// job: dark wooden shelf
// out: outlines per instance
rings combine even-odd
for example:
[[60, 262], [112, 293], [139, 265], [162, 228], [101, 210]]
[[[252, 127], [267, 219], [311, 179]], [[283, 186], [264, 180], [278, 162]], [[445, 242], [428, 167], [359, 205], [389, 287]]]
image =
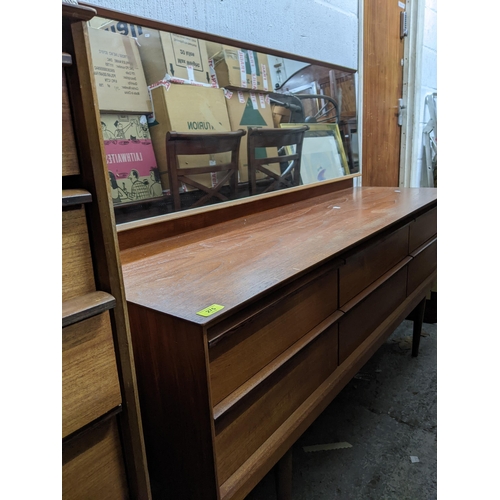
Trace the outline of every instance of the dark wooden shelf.
[[111, 309], [115, 306], [116, 302], [115, 298], [107, 292], [97, 291], [65, 301], [62, 305], [62, 328], [97, 315], [107, 310]]
[[62, 191], [62, 206], [65, 207], [78, 205], [88, 203], [92, 201], [91, 193], [86, 190], [82, 189], [66, 189]]
[[71, 22], [82, 21], [87, 21], [93, 18], [98, 12], [93, 8], [81, 5], [71, 3], [67, 3], [63, 1], [62, 4], [62, 14], [63, 18], [70, 18]]

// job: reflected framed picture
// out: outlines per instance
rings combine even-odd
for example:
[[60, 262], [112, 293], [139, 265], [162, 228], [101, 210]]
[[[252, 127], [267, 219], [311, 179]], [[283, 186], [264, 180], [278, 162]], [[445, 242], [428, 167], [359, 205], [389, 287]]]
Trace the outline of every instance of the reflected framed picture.
[[[326, 180], [330, 180], [350, 174], [347, 159], [341, 138], [339, 128], [336, 123], [323, 123], [319, 124], [311, 123], [304, 124], [292, 123], [280, 124], [280, 128], [291, 128], [305, 125], [309, 125], [309, 130], [305, 132], [302, 151], [300, 174], [301, 176], [301, 184], [309, 184]], [[295, 146], [290, 146], [287, 154], [293, 154]]]

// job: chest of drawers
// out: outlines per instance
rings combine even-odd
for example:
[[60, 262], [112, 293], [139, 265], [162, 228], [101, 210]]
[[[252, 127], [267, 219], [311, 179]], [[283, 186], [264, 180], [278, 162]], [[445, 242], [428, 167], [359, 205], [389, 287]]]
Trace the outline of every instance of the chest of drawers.
[[95, 106], [95, 94], [90, 68], [86, 22], [96, 14], [94, 9], [77, 5], [62, 5], [63, 40], [62, 71], [62, 493], [64, 500], [94, 498], [115, 500], [128, 498], [147, 499], [151, 496], [137, 394], [134, 364], [114, 220], [108, 188], [107, 169], [100, 144]]
[[[422, 303], [436, 276], [436, 189], [349, 188], [287, 205], [168, 238], [160, 238], [122, 250], [123, 273], [130, 320], [150, 475], [160, 491], [171, 498], [202, 499], [244, 498], [412, 310]], [[211, 306], [216, 312], [207, 316], [197, 314]], [[154, 225], [147, 230], [151, 236]]]

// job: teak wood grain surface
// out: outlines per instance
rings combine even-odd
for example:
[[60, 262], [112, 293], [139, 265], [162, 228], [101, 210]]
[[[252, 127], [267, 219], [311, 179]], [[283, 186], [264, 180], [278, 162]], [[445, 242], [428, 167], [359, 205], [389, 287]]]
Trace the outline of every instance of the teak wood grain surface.
[[[208, 324], [262, 294], [299, 276], [305, 272], [370, 237], [395, 224], [412, 213], [417, 213], [437, 200], [437, 189], [428, 189], [364, 187], [346, 189], [214, 226], [122, 251], [123, 272], [127, 301], [141, 305], [199, 324]], [[225, 309], [207, 318], [195, 313], [213, 304], [223, 305]]]

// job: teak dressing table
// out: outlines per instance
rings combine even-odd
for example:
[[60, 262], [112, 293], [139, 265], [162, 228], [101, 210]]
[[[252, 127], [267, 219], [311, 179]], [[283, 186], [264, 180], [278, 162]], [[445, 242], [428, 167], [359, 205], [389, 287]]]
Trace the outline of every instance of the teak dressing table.
[[[436, 276], [436, 236], [437, 189], [356, 188], [348, 187], [168, 237], [161, 234], [172, 231], [174, 221], [129, 225], [119, 229], [123, 273], [129, 312], [150, 477], [171, 498], [243, 498], [286, 453], [288, 449], [413, 309], [423, 313], [426, 296]], [[415, 355], [422, 321], [422, 313], [415, 329]], [[208, 308], [208, 316], [196, 314]]]
[[[414, 355], [417, 351], [426, 295], [436, 277], [437, 189], [354, 188], [352, 178], [318, 184], [207, 209], [123, 224], [115, 228], [85, 22], [95, 14], [106, 15], [108, 11], [63, 4], [63, 121], [67, 134], [63, 138], [63, 228], [68, 229], [62, 255], [75, 260], [66, 284], [72, 284], [75, 276], [90, 278], [82, 289], [63, 288], [63, 348], [72, 354], [63, 377], [63, 404], [72, 420], [63, 415], [64, 424], [74, 424], [63, 431], [63, 487], [65, 498], [150, 498], [152, 489], [154, 498], [209, 499], [244, 498], [272, 467], [289, 464], [289, 448], [404, 319], [415, 310]], [[82, 330], [107, 346], [103, 363], [88, 350], [72, 350]], [[91, 396], [104, 396], [96, 404], [73, 380], [83, 383]], [[124, 14], [119, 18], [135, 23], [144, 21]], [[95, 372], [97, 364], [107, 369], [105, 377]], [[109, 395], [95, 388], [110, 383]], [[71, 230], [77, 228], [83, 237], [74, 239]], [[151, 21], [149, 25], [162, 29], [168, 25]], [[290, 491], [285, 481], [281, 491]]]

